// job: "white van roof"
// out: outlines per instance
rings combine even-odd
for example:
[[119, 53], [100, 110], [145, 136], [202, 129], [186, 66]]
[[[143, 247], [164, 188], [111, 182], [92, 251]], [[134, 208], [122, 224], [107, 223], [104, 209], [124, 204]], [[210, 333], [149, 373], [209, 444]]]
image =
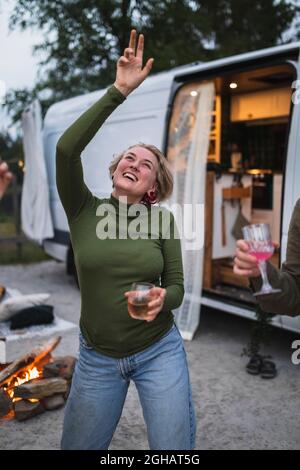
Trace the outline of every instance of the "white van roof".
[[241, 62], [249, 61], [262, 58], [267, 57], [278, 55], [285, 52], [290, 52], [300, 50], [300, 41], [289, 44], [267, 48], [256, 51], [249, 52], [223, 58], [207, 62], [192, 63], [184, 67], [180, 72], [175, 75], [178, 77], [191, 73], [203, 71], [222, 67], [226, 65], [229, 65]]
[[[88, 107], [97, 101], [106, 91], [108, 87], [99, 90], [64, 100], [51, 105], [47, 111], [44, 121], [45, 123], [52, 122], [58, 116], [77, 113]], [[139, 90], [145, 93], [149, 87], [149, 90], [153, 88], [154, 82], [156, 88], [163, 88], [168, 87], [169, 89], [176, 70], [172, 68], [170, 71], [157, 73], [152, 75], [133, 93], [138, 94]]]
[[[300, 51], [300, 41], [288, 44], [240, 54], [207, 62], [197, 62], [173, 68], [168, 71], [153, 74], [134, 92], [135, 94], [144, 93], [153, 89], [154, 83], [156, 88], [170, 88], [172, 82], [175, 77], [179, 78], [192, 73], [207, 71], [229, 65], [252, 60], [279, 55], [285, 52]], [[44, 121], [45, 126], [51, 123], [59, 116], [61, 117], [70, 114], [77, 113], [87, 108], [99, 99], [105, 93], [107, 88], [57, 102], [48, 108]]]

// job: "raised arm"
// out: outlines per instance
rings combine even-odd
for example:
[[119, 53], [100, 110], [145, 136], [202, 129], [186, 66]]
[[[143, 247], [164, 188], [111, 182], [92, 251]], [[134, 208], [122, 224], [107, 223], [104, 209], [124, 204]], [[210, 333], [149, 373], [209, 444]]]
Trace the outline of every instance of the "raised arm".
[[143, 82], [150, 72], [154, 60], [150, 58], [142, 69], [144, 42], [143, 34], [139, 36], [138, 44], [136, 49], [136, 31], [132, 29], [130, 37], [129, 47], [125, 49], [124, 55], [120, 57], [117, 63], [116, 79], [113, 86], [108, 89], [105, 95], [80, 116], [63, 134], [58, 141], [56, 148], [56, 179], [58, 192], [62, 203], [69, 221], [74, 220], [89, 203], [92, 203], [93, 196], [85, 184], [83, 176], [83, 170], [81, 160], [81, 154], [84, 149], [92, 139], [108, 117], [126, 98], [129, 94]]
[[91, 193], [84, 182], [81, 158], [81, 153], [91, 140], [114, 109], [126, 99], [116, 88], [112, 86], [108, 90], [106, 94], [84, 113], [63, 133], [58, 142], [56, 148], [56, 180], [59, 196], [69, 221], [75, 219], [88, 204], [92, 201], [93, 197]]

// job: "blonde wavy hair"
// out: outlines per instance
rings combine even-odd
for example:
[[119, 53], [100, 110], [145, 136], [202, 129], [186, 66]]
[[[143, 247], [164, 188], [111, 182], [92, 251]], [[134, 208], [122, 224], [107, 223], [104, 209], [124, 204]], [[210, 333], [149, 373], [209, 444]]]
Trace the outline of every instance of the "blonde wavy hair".
[[138, 143], [129, 147], [120, 154], [114, 157], [109, 167], [109, 171], [111, 179], [113, 180], [113, 175], [120, 161], [126, 153], [129, 150], [134, 147], [141, 147], [146, 149], [152, 152], [156, 157], [159, 165], [158, 166], [156, 181], [157, 185], [157, 202], [165, 200], [169, 198], [173, 191], [173, 176], [171, 172], [170, 165], [163, 153], [154, 145], [142, 143]]

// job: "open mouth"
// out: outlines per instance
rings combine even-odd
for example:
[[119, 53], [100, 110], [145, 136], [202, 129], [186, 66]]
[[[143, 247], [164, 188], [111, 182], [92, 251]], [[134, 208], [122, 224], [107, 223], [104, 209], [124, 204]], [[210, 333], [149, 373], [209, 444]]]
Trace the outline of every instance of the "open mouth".
[[122, 176], [130, 180], [130, 181], [137, 182], [138, 180], [137, 176], [134, 174], [130, 172], [126, 171], [127, 172], [124, 172]]

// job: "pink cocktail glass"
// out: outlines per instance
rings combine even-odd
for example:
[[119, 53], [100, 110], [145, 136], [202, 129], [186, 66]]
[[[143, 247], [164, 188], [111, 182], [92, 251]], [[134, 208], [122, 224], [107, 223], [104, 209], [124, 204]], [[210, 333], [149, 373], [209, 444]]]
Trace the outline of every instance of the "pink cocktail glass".
[[255, 296], [261, 295], [272, 294], [280, 292], [282, 290], [273, 288], [270, 283], [268, 279], [267, 272], [267, 266], [266, 261], [273, 255], [274, 251], [274, 244], [272, 241], [270, 228], [269, 224], [254, 224], [243, 227], [242, 229], [245, 241], [247, 241], [250, 248], [249, 253], [257, 259], [263, 283], [260, 291], [254, 293]]

